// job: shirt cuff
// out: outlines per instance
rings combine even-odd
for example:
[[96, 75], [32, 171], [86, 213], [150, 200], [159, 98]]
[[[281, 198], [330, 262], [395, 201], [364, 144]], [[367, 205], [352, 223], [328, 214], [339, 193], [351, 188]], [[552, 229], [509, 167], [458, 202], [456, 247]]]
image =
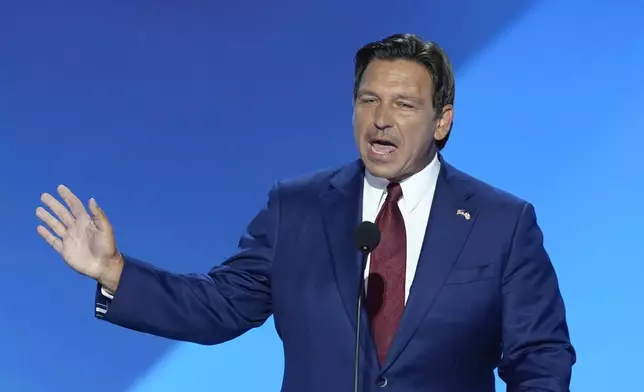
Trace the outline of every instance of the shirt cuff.
[[98, 318], [103, 318], [107, 313], [109, 307], [114, 297], [113, 293], [110, 292], [99, 284], [98, 283], [97, 288], [95, 304], [95, 316]]

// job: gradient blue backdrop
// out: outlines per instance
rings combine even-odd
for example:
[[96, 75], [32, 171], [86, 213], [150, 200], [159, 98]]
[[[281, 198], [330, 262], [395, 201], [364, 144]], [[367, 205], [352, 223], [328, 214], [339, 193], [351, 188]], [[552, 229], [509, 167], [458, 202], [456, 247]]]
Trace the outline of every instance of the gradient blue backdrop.
[[233, 342], [213, 348], [177, 343], [115, 327], [93, 319], [94, 283], [72, 272], [36, 234], [38, 196], [64, 182], [84, 199], [95, 196], [115, 225], [118, 245], [128, 253], [178, 272], [204, 272], [233, 251], [239, 234], [265, 200], [268, 188], [275, 180], [342, 163], [355, 157], [351, 128], [352, 55], [360, 45], [396, 32], [413, 32], [439, 42], [453, 58], [457, 76], [456, 126], [444, 155], [452, 164], [535, 203], [567, 302], [572, 337], [580, 357], [573, 375], [573, 391], [634, 391], [640, 384], [644, 324], [641, 279], [644, 267], [641, 244], [643, 222], [644, 72], [644, 7], [640, 1], [474, 0], [384, 2], [304, 1], [173, 2], [161, 1], [116, 2], [1, 0], [0, 9], [0, 390], [9, 392], [104, 391], [152, 392], [179, 391], [277, 391], [282, 377], [282, 349], [271, 322]]

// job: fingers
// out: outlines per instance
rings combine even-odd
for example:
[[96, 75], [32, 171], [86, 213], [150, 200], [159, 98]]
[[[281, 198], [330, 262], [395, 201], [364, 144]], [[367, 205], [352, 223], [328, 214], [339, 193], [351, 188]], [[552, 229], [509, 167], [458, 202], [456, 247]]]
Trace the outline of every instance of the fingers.
[[83, 204], [77, 196], [70, 191], [67, 187], [63, 185], [59, 185], [57, 189], [59, 194], [70, 208], [72, 213], [74, 217], [78, 218], [84, 215], [88, 215], [88, 214]]
[[66, 236], [67, 228], [58, 220], [42, 207], [38, 207], [36, 210], [36, 214], [38, 218], [39, 218], [61, 238]]
[[63, 246], [62, 244], [62, 240], [53, 235], [52, 233], [40, 224], [37, 228], [37, 231], [45, 241], [51, 245], [58, 253], [62, 255], [62, 250]]
[[107, 233], [112, 233], [112, 227], [106, 215], [102, 209], [98, 205], [95, 199], [91, 198], [89, 202], [89, 207], [92, 214], [92, 218], [96, 227], [102, 232]]
[[51, 209], [58, 218], [67, 227], [71, 227], [74, 223], [75, 219], [71, 214], [58, 200], [48, 193], [44, 193], [41, 197], [41, 201], [50, 209]]

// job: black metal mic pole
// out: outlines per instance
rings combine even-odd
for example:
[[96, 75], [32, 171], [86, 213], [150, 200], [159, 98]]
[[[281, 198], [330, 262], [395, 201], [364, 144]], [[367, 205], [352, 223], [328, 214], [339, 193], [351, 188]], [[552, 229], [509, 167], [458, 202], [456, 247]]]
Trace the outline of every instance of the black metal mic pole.
[[361, 265], [359, 277], [359, 289], [357, 297], [355, 342], [354, 363], [354, 392], [359, 392], [359, 363], [361, 335], [362, 304], [365, 288], [365, 281], [364, 274], [369, 254], [379, 245], [381, 233], [376, 224], [368, 221], [363, 221], [359, 226], [356, 232], [356, 246], [362, 255], [361, 260]]
[[359, 392], [359, 366], [360, 344], [360, 339], [361, 333], [360, 331], [362, 315], [362, 299], [364, 296], [364, 273], [366, 266], [369, 251], [365, 249], [361, 249], [362, 253], [362, 256], [360, 272], [360, 279], [356, 313], [356, 331], [355, 335], [356, 337], [354, 357], [354, 392]]

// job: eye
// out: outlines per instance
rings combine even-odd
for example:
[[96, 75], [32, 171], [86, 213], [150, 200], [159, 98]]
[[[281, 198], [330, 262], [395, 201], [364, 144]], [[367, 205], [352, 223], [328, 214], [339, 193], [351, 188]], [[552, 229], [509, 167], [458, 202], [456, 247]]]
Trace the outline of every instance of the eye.
[[397, 104], [398, 106], [406, 109], [410, 109], [414, 108], [414, 106], [408, 103], [404, 102], [398, 102]]
[[361, 97], [360, 100], [361, 103], [366, 104], [373, 104], [377, 102], [377, 101], [375, 98], [371, 97]]

